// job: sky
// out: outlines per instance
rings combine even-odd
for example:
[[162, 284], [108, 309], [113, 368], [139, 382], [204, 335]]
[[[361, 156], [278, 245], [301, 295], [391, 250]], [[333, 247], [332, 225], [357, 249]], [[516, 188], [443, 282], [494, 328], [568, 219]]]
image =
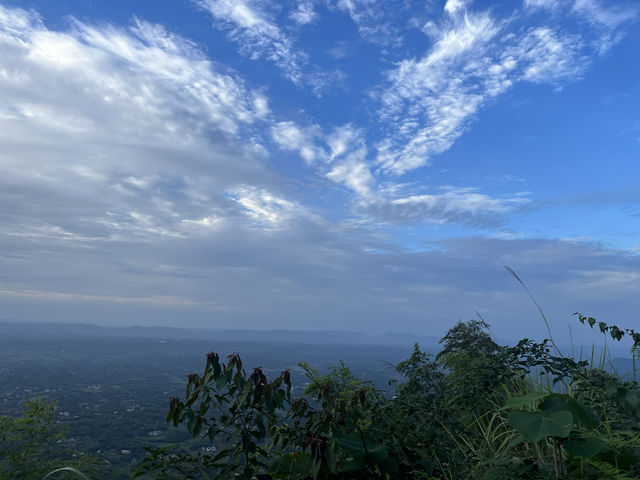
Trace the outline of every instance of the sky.
[[493, 2], [461, 0], [292, 0], [0, 1], [0, 318], [18, 322], [57, 321], [120, 325], [163, 325], [236, 329], [346, 330], [441, 335], [457, 321], [482, 316], [499, 338], [542, 338], [547, 332], [534, 304], [504, 265], [517, 272], [546, 313], [557, 339], [581, 329], [572, 314], [577, 311], [623, 327], [637, 327], [640, 303], [640, 1], [534, 0]]

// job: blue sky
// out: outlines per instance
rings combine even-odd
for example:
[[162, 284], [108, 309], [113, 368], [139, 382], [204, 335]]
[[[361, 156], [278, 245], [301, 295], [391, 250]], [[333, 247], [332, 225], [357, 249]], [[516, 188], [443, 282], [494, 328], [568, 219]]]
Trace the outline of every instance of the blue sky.
[[575, 310], [629, 327], [640, 307], [640, 3], [634, 1], [526, 0], [522, 2], [366, 0], [247, 0], [137, 1], [4, 1], [0, 1], [0, 294], [5, 319], [236, 328], [343, 329], [374, 332], [399, 331], [439, 335], [456, 321], [480, 313], [503, 338], [544, 335], [534, 307], [502, 266], [509, 265], [521, 275], [564, 337]]

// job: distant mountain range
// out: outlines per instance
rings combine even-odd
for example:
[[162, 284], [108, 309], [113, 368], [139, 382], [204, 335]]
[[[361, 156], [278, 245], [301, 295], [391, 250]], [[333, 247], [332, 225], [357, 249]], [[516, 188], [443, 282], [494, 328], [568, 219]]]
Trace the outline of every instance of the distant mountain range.
[[[423, 336], [407, 333], [370, 334], [351, 331], [257, 330], [226, 330], [136, 326], [128, 327], [118, 327], [56, 322], [22, 323], [0, 321], [0, 338], [43, 339], [66, 338], [147, 338], [173, 340], [211, 340], [235, 342], [281, 343], [319, 345], [407, 346], [412, 346], [416, 341], [424, 351], [435, 353], [440, 350], [439, 338], [434, 336]], [[606, 370], [614, 369], [627, 375], [633, 371], [633, 363], [628, 349], [617, 345], [608, 347]], [[598, 364], [603, 348], [596, 345], [593, 352], [595, 364]], [[591, 346], [582, 352], [582, 359], [591, 360]], [[571, 351], [571, 347], [559, 345], [566, 356]], [[496, 339], [499, 344], [513, 344], [515, 343]], [[581, 355], [578, 349], [576, 356]]]
[[129, 327], [111, 327], [86, 324], [77, 324], [53, 322], [29, 323], [0, 322], [0, 336], [7, 338], [74, 338], [117, 337], [171, 339], [187, 339], [285, 343], [308, 344], [404, 346], [418, 342], [423, 349], [431, 351], [439, 350], [438, 338], [430, 336], [418, 336], [407, 333], [388, 333], [377, 335], [348, 331], [314, 331], [292, 330], [225, 330], [135, 326]]

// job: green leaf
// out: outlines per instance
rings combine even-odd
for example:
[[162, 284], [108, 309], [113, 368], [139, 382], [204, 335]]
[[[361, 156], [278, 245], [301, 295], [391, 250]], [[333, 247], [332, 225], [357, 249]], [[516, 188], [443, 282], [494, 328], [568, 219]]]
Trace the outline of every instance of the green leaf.
[[613, 339], [620, 341], [624, 334], [624, 332], [620, 330], [617, 326], [612, 326], [610, 329], [610, 334]]
[[227, 376], [223, 374], [215, 377], [215, 379], [216, 389], [219, 391], [223, 389], [227, 382]]
[[620, 449], [611, 449], [601, 452], [598, 457], [602, 460], [612, 465], [621, 470], [627, 470], [637, 463], [636, 458], [632, 451], [624, 447]]
[[311, 472], [313, 465], [311, 454], [308, 452], [296, 452], [283, 455], [273, 463], [270, 469], [272, 474], [276, 475], [276, 478], [288, 478], [290, 475], [293, 476], [302, 478]]
[[266, 435], [266, 430], [264, 422], [264, 419], [262, 415], [257, 415], [256, 418], [255, 422], [260, 434], [260, 438], [264, 438]]
[[509, 451], [517, 446], [521, 444], [525, 441], [524, 437], [520, 434], [517, 434], [506, 446], [505, 451]]
[[563, 447], [567, 453], [583, 458], [593, 458], [601, 452], [606, 450], [610, 447], [606, 443], [596, 438], [570, 438], [563, 443]]
[[388, 453], [386, 447], [382, 444], [376, 444], [368, 447], [367, 451], [370, 458], [374, 464], [382, 464], [388, 457]]
[[273, 414], [274, 410], [274, 406], [272, 396], [268, 394], [267, 394], [264, 399], [265, 403], [265, 407], [266, 411], [270, 414]]
[[566, 394], [561, 394], [554, 393], [548, 394], [548, 398], [543, 401], [540, 405], [540, 410], [554, 411], [569, 410], [572, 414], [575, 422], [590, 430], [596, 427], [599, 423], [598, 419], [579, 402], [571, 396]]
[[325, 448], [323, 454], [324, 460], [326, 464], [329, 468], [331, 472], [335, 472], [336, 471], [337, 461], [335, 448]]
[[544, 438], [551, 437], [556, 437], [565, 438], [569, 435], [573, 421], [573, 417], [570, 411], [561, 411], [541, 411], [537, 412], [515, 411], [510, 413], [508, 419], [508, 423], [521, 434], [529, 442], [535, 443]]
[[354, 462], [359, 464], [362, 463], [365, 457], [366, 453], [360, 434], [356, 432], [354, 433], [345, 434], [341, 432], [337, 432], [334, 436], [335, 443], [341, 447], [350, 455], [354, 457]]
[[388, 456], [381, 465], [382, 470], [390, 474], [392, 478], [398, 478], [399, 470], [399, 465], [397, 459], [392, 456]]
[[194, 426], [192, 435], [194, 436], [192, 437], [197, 437], [201, 433], [202, 427], [202, 421], [201, 417], [196, 417], [195, 425]]
[[193, 433], [195, 426], [196, 419], [194, 417], [192, 412], [189, 412], [189, 417], [187, 425], [187, 430], [191, 433]]
[[543, 392], [533, 392], [526, 395], [508, 400], [506, 403], [504, 408], [519, 408], [524, 406], [535, 405], [541, 400], [547, 396], [547, 394]]

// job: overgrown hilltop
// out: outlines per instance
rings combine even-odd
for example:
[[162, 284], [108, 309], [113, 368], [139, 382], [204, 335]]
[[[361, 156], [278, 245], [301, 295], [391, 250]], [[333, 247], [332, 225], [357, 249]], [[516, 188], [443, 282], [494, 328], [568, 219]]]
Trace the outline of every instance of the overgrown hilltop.
[[[443, 350], [433, 359], [416, 345], [410, 357], [396, 366], [401, 378], [391, 399], [384, 397], [374, 386], [355, 378], [343, 363], [325, 376], [306, 368], [307, 377], [312, 381], [303, 398], [292, 398], [289, 371], [269, 381], [259, 368], [246, 372], [238, 355], [231, 355], [224, 364], [216, 353], [209, 353], [203, 374], [190, 374], [185, 399], [172, 398], [168, 420], [176, 426], [185, 425], [190, 434], [217, 448], [193, 453], [165, 449], [153, 451], [140, 467], [135, 477], [165, 478], [350, 479], [505, 478], [637, 478], [640, 474], [640, 388], [635, 380], [626, 380], [593, 364], [568, 358], [552, 351], [549, 340], [537, 343], [525, 338], [515, 346], [500, 346], [491, 339], [486, 322], [475, 320], [457, 323], [442, 339]], [[602, 324], [600, 328], [618, 341], [627, 333], [639, 345], [636, 332]], [[593, 325], [591, 320], [579, 315], [579, 320]]]
[[[640, 478], [640, 389], [635, 379], [625, 379], [604, 369], [604, 357], [597, 363], [566, 358], [554, 350], [549, 340], [537, 343], [525, 338], [515, 346], [498, 345], [490, 336], [487, 324], [480, 320], [457, 323], [442, 339], [442, 351], [434, 358], [415, 345], [411, 356], [396, 366], [398, 376], [392, 397], [385, 396], [372, 385], [355, 377], [347, 365], [341, 363], [325, 375], [303, 364], [309, 383], [304, 395], [293, 396], [291, 374], [286, 370], [270, 380], [261, 368], [246, 369], [239, 354], [221, 358], [215, 352], [208, 353], [204, 370], [199, 374], [190, 374], [184, 398], [171, 398], [167, 421], [191, 434], [193, 441], [151, 450], [133, 478], [181, 479], [186, 478], [301, 479], [553, 479]], [[618, 340], [632, 339], [635, 354], [640, 343], [637, 332], [604, 324], [580, 315], [577, 319]], [[91, 472], [91, 478], [100, 478], [99, 472]]]

